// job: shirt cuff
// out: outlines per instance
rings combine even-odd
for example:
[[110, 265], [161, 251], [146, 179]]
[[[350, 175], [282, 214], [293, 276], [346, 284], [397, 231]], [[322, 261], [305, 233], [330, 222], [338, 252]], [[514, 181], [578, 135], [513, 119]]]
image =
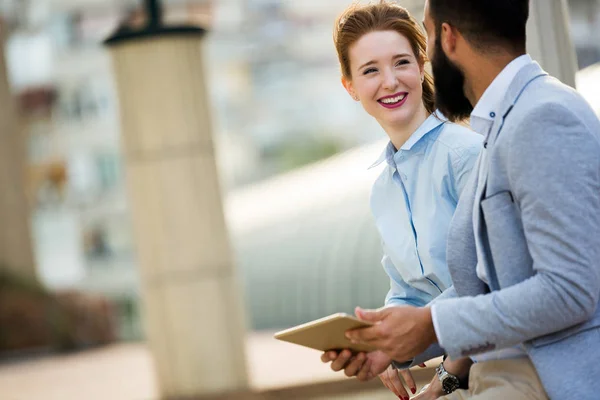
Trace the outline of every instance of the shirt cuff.
[[433, 303], [430, 307], [431, 311], [431, 315], [434, 329], [438, 343], [441, 348], [445, 348], [444, 344], [441, 341], [440, 329], [438, 320], [437, 319], [437, 304]]

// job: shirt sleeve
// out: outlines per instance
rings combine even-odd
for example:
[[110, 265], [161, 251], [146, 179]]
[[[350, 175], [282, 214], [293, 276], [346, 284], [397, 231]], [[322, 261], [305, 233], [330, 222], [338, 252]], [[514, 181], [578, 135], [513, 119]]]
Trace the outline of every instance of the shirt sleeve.
[[382, 259], [382, 264], [386, 273], [390, 279], [390, 289], [385, 299], [385, 307], [403, 306], [408, 305], [420, 307], [425, 305], [432, 299], [430, 295], [413, 287], [404, 281], [398, 272], [391, 259], [385, 254]]

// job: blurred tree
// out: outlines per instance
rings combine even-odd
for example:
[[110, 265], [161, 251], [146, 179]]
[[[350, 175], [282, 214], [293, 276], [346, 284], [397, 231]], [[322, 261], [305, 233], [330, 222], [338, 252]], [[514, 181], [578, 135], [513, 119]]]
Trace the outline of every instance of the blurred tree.
[[266, 162], [271, 163], [275, 165], [276, 173], [287, 171], [330, 157], [344, 150], [345, 146], [338, 140], [332, 137], [325, 135], [293, 135], [291, 139], [287, 139], [272, 146], [262, 153]]
[[103, 297], [71, 291], [52, 293], [43, 288], [37, 281], [11, 272], [0, 266], [0, 352], [38, 349], [53, 350], [68, 350], [109, 343], [116, 339], [115, 313], [114, 307]]

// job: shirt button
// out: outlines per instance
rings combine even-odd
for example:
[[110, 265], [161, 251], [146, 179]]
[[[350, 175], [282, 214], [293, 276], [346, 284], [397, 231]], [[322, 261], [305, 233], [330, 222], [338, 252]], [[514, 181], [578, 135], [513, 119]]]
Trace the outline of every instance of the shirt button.
[[495, 112], [490, 112], [490, 114], [489, 114], [491, 118], [495, 118], [496, 114]]

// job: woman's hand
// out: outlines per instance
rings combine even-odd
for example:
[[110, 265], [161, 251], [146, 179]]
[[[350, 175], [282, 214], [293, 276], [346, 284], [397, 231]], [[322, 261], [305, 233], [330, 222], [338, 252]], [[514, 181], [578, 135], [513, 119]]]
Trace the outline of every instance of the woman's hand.
[[330, 367], [334, 371], [338, 372], [343, 370], [346, 376], [351, 377], [355, 376], [359, 381], [367, 381], [372, 379], [384, 372], [391, 363], [391, 359], [382, 352], [378, 351], [367, 353], [362, 352], [352, 355], [351, 350], [344, 350], [340, 352], [332, 351], [325, 352], [321, 357], [322, 362], [327, 363], [331, 363]]
[[[416, 392], [416, 384], [409, 369], [399, 370], [391, 366], [385, 371], [379, 375], [379, 377], [384, 385], [399, 398], [403, 400], [409, 400], [410, 396], [407, 391], [407, 387], [414, 395]], [[400, 378], [402, 375], [402, 381]]]

